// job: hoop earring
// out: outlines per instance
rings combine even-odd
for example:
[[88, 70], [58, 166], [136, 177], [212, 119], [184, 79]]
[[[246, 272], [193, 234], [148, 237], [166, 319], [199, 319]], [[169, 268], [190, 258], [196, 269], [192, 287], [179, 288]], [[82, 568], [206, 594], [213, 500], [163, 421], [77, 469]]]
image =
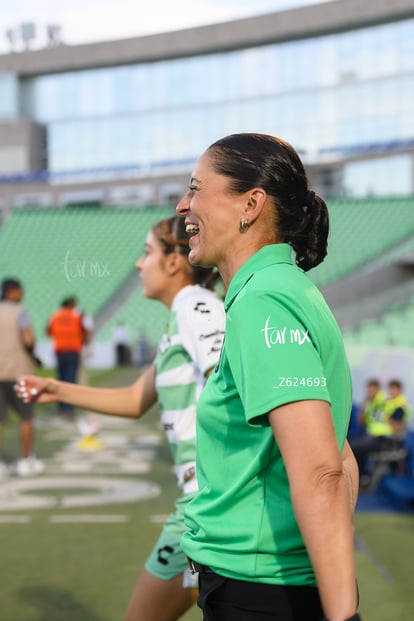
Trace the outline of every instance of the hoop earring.
[[246, 233], [249, 227], [249, 223], [247, 219], [243, 219], [245, 220], [241, 220], [239, 226], [239, 232], [242, 234]]

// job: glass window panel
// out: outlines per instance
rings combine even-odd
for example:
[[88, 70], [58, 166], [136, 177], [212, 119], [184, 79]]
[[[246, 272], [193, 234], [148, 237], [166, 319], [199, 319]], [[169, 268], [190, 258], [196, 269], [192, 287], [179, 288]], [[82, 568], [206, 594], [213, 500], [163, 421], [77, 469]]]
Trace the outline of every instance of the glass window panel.
[[[50, 161], [65, 168], [121, 165], [132, 161], [146, 166], [156, 161], [197, 157], [213, 140], [226, 133], [253, 130], [277, 134], [310, 154], [327, 147], [348, 147], [414, 137], [414, 107], [414, 19], [406, 22], [306, 40], [205, 56], [47, 76], [23, 81], [27, 88], [22, 91], [24, 109], [41, 121], [54, 123], [49, 132]], [[29, 108], [33, 98], [35, 111]], [[57, 125], [56, 120], [68, 120]], [[32, 98], [30, 84], [34, 85]]]
[[128, 112], [130, 108], [129, 108], [131, 99], [129, 89], [128, 72], [126, 68], [122, 67], [110, 73], [110, 77], [112, 93], [111, 92], [112, 102], [112, 114], [120, 114]]
[[0, 73], [0, 119], [11, 119], [18, 118], [19, 114], [18, 85], [18, 80], [15, 74]]
[[343, 176], [344, 189], [347, 195], [360, 196], [373, 196], [400, 195], [411, 194], [413, 185], [411, 158], [408, 156], [396, 156], [385, 158], [349, 164], [344, 167]]
[[222, 77], [223, 85], [226, 89], [227, 99], [238, 97], [248, 97], [253, 95], [257, 95], [257, 89], [255, 93], [257, 85], [257, 53], [255, 49], [249, 49], [230, 55], [226, 63], [225, 70]]
[[414, 69], [414, 20], [409, 20], [395, 25], [396, 37], [398, 49], [398, 62], [401, 71], [410, 70]]
[[354, 75], [357, 68], [357, 64], [356, 60], [357, 56], [357, 47], [355, 37], [355, 33], [345, 33], [345, 34], [338, 36], [338, 73], [340, 77]]
[[310, 71], [315, 79], [315, 83], [320, 86], [328, 86], [336, 83], [338, 70], [338, 46], [335, 38], [330, 36], [315, 41], [315, 47], [314, 49], [315, 59], [313, 63], [312, 71]]

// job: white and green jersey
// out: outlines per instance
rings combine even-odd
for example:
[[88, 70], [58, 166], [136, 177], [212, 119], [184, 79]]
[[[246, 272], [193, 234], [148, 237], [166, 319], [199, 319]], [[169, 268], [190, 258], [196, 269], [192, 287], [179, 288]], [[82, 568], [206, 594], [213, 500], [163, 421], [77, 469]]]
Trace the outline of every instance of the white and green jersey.
[[189, 285], [181, 290], [174, 299], [168, 324], [161, 339], [155, 360], [156, 372], [156, 386], [162, 421], [172, 452], [178, 483], [185, 494], [198, 490], [195, 472], [196, 403], [204, 385], [206, 373], [218, 363], [223, 340], [225, 321], [225, 316], [223, 304], [214, 293], [197, 285]]

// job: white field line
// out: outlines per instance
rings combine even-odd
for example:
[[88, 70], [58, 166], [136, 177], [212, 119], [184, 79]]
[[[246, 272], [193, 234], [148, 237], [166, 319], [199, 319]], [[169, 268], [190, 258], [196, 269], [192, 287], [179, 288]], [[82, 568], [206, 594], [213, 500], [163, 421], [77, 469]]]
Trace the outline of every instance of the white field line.
[[49, 516], [49, 521], [56, 524], [61, 523], [109, 523], [113, 524], [118, 523], [125, 523], [129, 521], [129, 516], [120, 514], [116, 515], [106, 515], [82, 514], [76, 515], [64, 514], [62, 515], [53, 515]]
[[0, 515], [0, 524], [12, 523], [13, 524], [26, 524], [30, 522], [31, 520], [31, 516], [27, 515]]

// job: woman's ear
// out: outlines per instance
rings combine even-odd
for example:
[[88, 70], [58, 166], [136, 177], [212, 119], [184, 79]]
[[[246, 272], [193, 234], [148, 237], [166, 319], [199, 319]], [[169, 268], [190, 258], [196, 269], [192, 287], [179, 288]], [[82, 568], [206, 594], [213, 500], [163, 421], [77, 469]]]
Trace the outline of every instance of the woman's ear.
[[181, 270], [183, 266], [183, 259], [187, 259], [178, 252], [171, 252], [166, 257], [165, 266], [165, 270], [169, 276], [174, 276], [177, 272]]
[[266, 203], [267, 199], [267, 193], [261, 188], [254, 188], [248, 192], [247, 197], [247, 202], [244, 209], [244, 214], [243, 214], [248, 221], [250, 225], [258, 218], [262, 211]]

